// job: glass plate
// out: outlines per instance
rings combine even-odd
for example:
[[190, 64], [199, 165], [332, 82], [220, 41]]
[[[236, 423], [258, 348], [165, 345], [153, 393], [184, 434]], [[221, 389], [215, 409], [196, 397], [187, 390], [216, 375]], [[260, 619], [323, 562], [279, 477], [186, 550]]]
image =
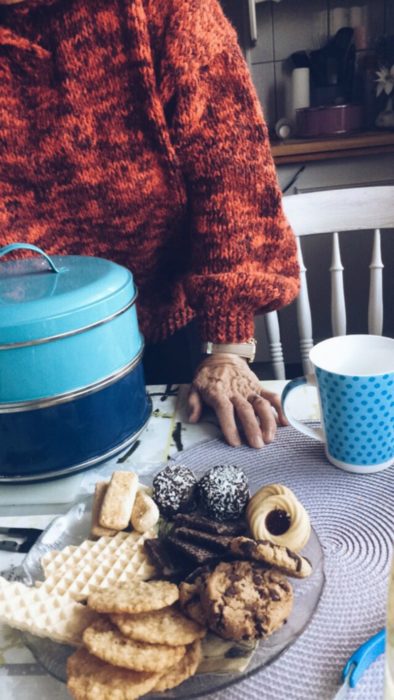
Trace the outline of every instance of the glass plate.
[[[312, 562], [313, 574], [305, 580], [291, 579], [294, 592], [294, 606], [286, 624], [266, 639], [259, 642], [246, 669], [236, 673], [207, 673], [199, 674], [189, 679], [176, 688], [163, 693], [149, 694], [149, 698], [194, 698], [217, 691], [245, 679], [271, 663], [300, 636], [310, 621], [316, 609], [324, 586], [323, 553], [317, 534], [313, 530], [310, 539], [302, 553]], [[89, 536], [91, 516], [91, 496], [75, 505], [64, 515], [57, 517], [41, 535], [24, 560], [20, 579], [31, 586], [35, 581], [44, 579], [40, 562], [43, 555], [50, 550], [63, 548], [68, 545], [78, 545]], [[36, 659], [52, 676], [61, 681], [66, 682], [66, 663], [68, 656], [75, 650], [70, 647], [24, 633], [22, 638]], [[230, 655], [235, 653], [232, 649]]]

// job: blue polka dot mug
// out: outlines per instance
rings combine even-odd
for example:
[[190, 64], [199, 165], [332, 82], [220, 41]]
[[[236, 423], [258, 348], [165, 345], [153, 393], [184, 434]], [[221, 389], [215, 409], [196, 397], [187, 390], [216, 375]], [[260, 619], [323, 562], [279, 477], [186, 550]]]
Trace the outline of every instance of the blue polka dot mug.
[[[394, 339], [370, 335], [349, 335], [333, 337], [314, 346], [310, 352], [309, 357], [314, 373], [305, 377], [292, 380], [286, 385], [282, 395], [282, 406], [288, 421], [298, 430], [324, 443], [327, 458], [332, 464], [346, 471], [365, 474], [380, 471], [394, 464]], [[317, 386], [321, 418], [321, 428], [311, 427], [294, 418], [289, 409], [289, 395], [297, 387], [304, 384]]]

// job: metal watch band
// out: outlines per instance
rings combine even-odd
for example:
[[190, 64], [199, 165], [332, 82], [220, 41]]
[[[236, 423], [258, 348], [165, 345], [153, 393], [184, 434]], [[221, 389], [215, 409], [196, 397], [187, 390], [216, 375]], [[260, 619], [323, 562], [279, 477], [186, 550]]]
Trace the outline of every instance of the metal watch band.
[[246, 359], [250, 362], [253, 362], [256, 352], [256, 341], [254, 338], [242, 343], [220, 343], [206, 342], [202, 344], [202, 353], [209, 354], [228, 353], [237, 355]]

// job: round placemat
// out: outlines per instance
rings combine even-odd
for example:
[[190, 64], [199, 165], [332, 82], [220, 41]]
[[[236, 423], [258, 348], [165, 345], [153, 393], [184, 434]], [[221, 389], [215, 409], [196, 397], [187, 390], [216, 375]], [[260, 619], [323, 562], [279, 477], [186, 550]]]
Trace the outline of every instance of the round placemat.
[[[200, 475], [216, 464], [232, 463], [244, 468], [247, 472], [252, 493], [263, 484], [279, 482], [289, 486], [307, 509], [324, 551], [326, 583], [318, 608], [310, 624], [299, 640], [272, 665], [241, 683], [209, 696], [213, 699], [239, 700], [254, 698], [269, 700], [331, 700], [339, 688], [341, 669], [357, 647], [384, 626], [387, 595], [388, 576], [394, 537], [394, 468], [370, 475], [351, 474], [337, 469], [327, 462], [322, 445], [288, 427], [279, 429], [275, 442], [257, 451], [247, 447], [231, 448], [219, 440], [200, 443], [180, 453], [172, 461], [187, 465]], [[380, 700], [383, 694], [383, 656], [364, 675], [351, 693], [353, 700]]]

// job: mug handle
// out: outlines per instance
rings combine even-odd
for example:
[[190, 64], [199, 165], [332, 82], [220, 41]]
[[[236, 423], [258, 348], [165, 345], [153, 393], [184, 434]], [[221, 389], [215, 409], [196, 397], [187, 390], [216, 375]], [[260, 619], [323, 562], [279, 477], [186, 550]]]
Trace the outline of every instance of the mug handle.
[[60, 272], [56, 266], [54, 262], [43, 250], [36, 246], [32, 244], [21, 242], [23, 243], [13, 243], [0, 248], [0, 257], [5, 255], [16, 250], [28, 250], [39, 253], [41, 255], [46, 259], [53, 272], [58, 273]]
[[314, 386], [316, 389], [316, 380], [314, 374], [309, 374], [303, 377], [296, 378], [287, 383], [281, 395], [281, 400], [282, 408], [286, 418], [293, 427], [300, 432], [312, 438], [321, 442], [325, 442], [325, 436], [322, 427], [314, 428], [309, 426], [297, 419], [293, 417], [289, 411], [287, 406], [289, 393], [301, 386], [306, 385]]

